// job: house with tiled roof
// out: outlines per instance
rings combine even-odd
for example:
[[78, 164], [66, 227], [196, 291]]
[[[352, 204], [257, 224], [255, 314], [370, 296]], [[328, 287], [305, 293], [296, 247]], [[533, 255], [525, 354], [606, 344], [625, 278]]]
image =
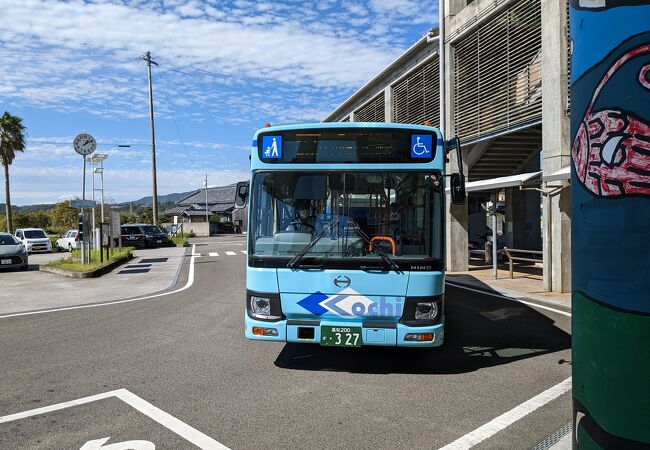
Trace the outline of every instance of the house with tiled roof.
[[[193, 221], [205, 222], [206, 212], [206, 208], [209, 217], [219, 215], [222, 222], [231, 222], [237, 227], [244, 231], [246, 226], [246, 208], [240, 209], [235, 209], [235, 205], [236, 183], [231, 185], [216, 187], [209, 187], [206, 189], [198, 189], [184, 198], [176, 202], [176, 206], [164, 212], [172, 217], [177, 216], [177, 223], [192, 223]], [[215, 234], [212, 230], [210, 234]]]

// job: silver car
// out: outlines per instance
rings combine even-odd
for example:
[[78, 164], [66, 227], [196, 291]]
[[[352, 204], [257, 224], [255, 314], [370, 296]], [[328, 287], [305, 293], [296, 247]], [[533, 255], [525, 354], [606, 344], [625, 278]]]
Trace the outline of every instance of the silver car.
[[24, 271], [28, 266], [28, 252], [24, 245], [17, 240], [13, 235], [0, 232], [0, 269], [11, 268], [18, 268]]

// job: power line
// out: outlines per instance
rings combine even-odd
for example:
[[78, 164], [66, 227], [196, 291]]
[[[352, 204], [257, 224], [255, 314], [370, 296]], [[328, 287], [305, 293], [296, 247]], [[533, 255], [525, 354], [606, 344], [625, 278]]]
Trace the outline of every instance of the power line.
[[167, 94], [167, 87], [165, 81], [162, 76], [159, 66], [157, 64], [157, 69], [159, 77], [161, 81], [162, 90], [168, 106], [170, 110], [175, 128], [178, 136], [183, 148], [186, 155], [193, 166], [194, 162], [190, 156], [187, 150], [176, 120], [174, 111], [172, 107], [171, 103]]

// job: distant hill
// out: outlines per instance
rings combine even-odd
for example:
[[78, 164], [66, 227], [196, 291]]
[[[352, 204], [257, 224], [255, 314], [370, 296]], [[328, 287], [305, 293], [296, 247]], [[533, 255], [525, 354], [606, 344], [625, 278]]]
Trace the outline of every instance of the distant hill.
[[[183, 198], [197, 191], [192, 189], [192, 191], [181, 193], [175, 193], [164, 195], [158, 195], [158, 203], [174, 203]], [[135, 206], [138, 205], [151, 205], [152, 201], [152, 196], [147, 196], [135, 201], [125, 202], [121, 203], [121, 205], [127, 205], [131, 203]]]
[[[54, 207], [54, 204], [37, 204], [33, 205], [20, 206], [12, 205], [12, 211], [29, 212], [46, 211]], [[5, 204], [0, 202], [0, 213], [5, 213]]]
[[[158, 195], [158, 201], [159, 205], [168, 204], [173, 207], [174, 203], [197, 191], [195, 190], [181, 193], [173, 193], [165, 195]], [[12, 205], [12, 211], [29, 212], [46, 211], [54, 207], [56, 204], [35, 204], [33, 205], [28, 205], [20, 206]], [[140, 206], [151, 206], [152, 200], [151, 195], [134, 201], [121, 202], [117, 205], [121, 207], [128, 207], [131, 205], [136, 208]], [[0, 202], [0, 213], [4, 214], [5, 210], [5, 204]]]

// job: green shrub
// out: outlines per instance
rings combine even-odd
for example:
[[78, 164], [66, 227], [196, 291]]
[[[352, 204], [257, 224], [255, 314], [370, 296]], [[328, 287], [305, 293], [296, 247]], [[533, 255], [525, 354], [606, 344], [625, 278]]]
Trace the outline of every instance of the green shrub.
[[80, 250], [74, 250], [68, 257], [63, 257], [59, 260], [48, 263], [47, 266], [56, 267], [75, 271], [88, 272], [99, 269], [121, 258], [131, 255], [133, 251], [133, 247], [123, 247], [122, 249], [114, 248], [113, 251], [108, 260], [104, 258], [104, 262], [100, 262], [100, 257], [99, 250], [91, 249], [91, 260], [89, 264], [81, 264], [81, 254]]

